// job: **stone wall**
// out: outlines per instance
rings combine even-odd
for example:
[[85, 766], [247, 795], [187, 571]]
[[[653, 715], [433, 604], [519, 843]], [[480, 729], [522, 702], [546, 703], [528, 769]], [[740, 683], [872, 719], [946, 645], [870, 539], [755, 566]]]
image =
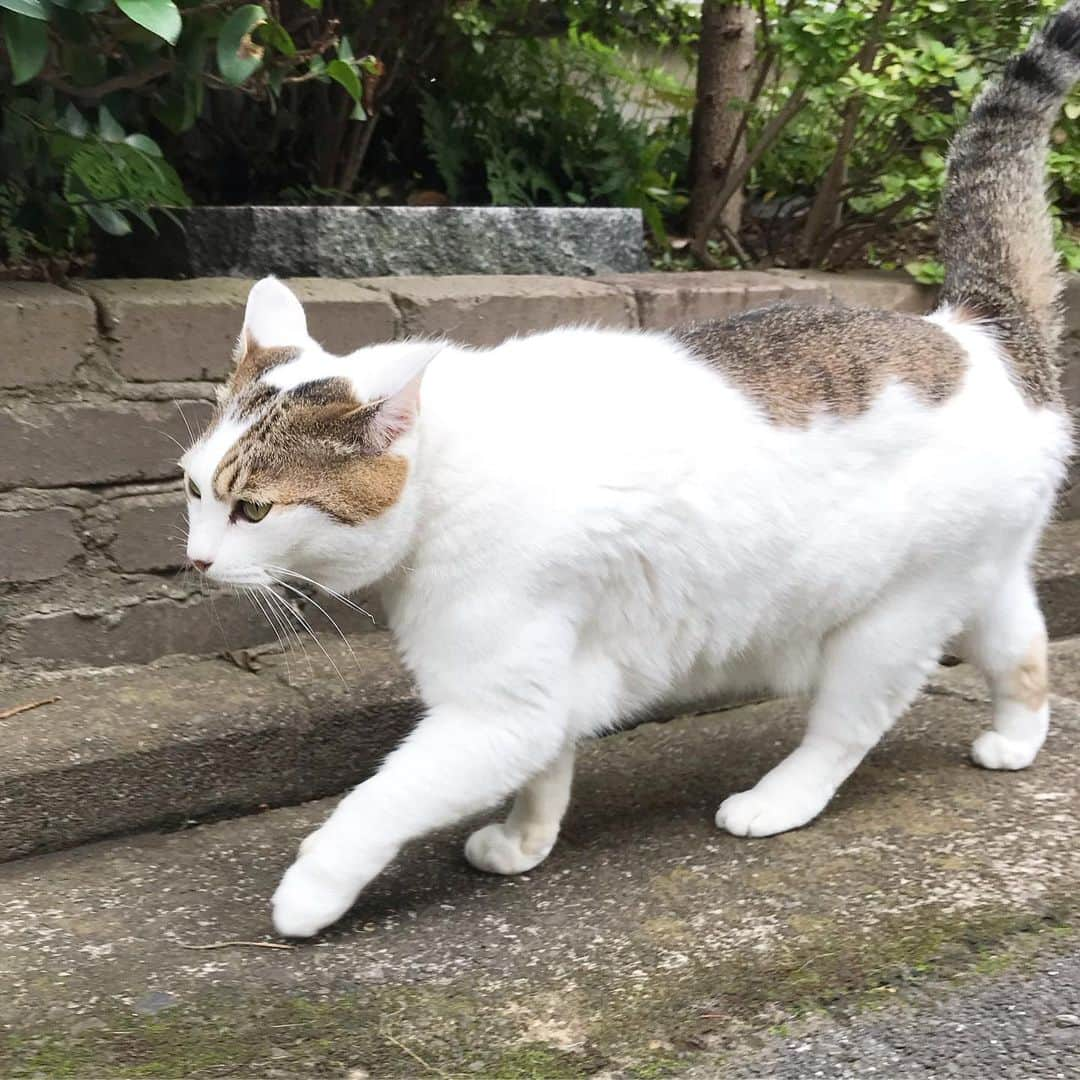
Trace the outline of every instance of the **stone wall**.
[[[196, 580], [182, 572], [184, 524], [176, 461], [190, 429], [199, 430], [211, 412], [216, 382], [226, 374], [249, 283], [229, 278], [186, 281], [86, 281], [62, 288], [47, 284], [0, 284], [0, 666], [59, 666], [139, 663], [172, 652], [210, 652], [257, 643], [273, 636], [265, 618], [241, 598], [203, 596]], [[301, 279], [290, 282], [307, 305], [312, 333], [331, 350], [344, 351], [374, 342], [428, 332], [486, 346], [515, 333], [570, 323], [659, 329], [693, 318], [720, 316], [783, 299], [809, 303], [864, 304], [919, 312], [932, 299], [925, 289], [884, 275], [831, 275], [777, 271], [764, 273], [637, 274], [585, 279], [549, 277], [411, 277], [358, 280]], [[353, 633], [373, 624], [339, 606], [331, 614]], [[1074, 400], [1080, 400], [1080, 348], [1069, 374]], [[1080, 332], [1080, 291], [1072, 316]], [[305, 612], [317, 624], [322, 616], [310, 605]]]

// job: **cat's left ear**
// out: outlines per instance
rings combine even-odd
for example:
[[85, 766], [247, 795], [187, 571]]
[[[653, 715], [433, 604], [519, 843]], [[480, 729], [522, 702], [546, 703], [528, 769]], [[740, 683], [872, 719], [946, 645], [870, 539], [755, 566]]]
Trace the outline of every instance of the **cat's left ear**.
[[365, 428], [364, 440], [369, 446], [381, 451], [413, 427], [420, 410], [422, 380], [428, 365], [443, 348], [443, 344], [438, 342], [416, 342], [395, 347], [379, 370], [371, 373], [371, 381], [365, 388], [371, 399], [369, 403], [355, 410], [355, 417], [363, 420]]
[[266, 277], [252, 287], [247, 300], [241, 343], [241, 348], [246, 350], [254, 348], [269, 349], [304, 346], [310, 341], [304, 309], [297, 297], [284, 283], [273, 277]]

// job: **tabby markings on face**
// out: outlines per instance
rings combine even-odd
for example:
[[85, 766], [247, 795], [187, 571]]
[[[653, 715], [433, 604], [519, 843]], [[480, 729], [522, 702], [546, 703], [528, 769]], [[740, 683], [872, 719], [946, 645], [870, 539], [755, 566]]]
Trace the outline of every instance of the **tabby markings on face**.
[[242, 500], [264, 505], [312, 505], [344, 524], [358, 524], [385, 512], [398, 501], [408, 476], [407, 458], [387, 452], [373, 421], [380, 403], [357, 401], [348, 380], [338, 377], [314, 380], [283, 391], [261, 381], [266, 372], [297, 357], [298, 349], [253, 349], [241, 358], [220, 411], [219, 421], [231, 417], [246, 423], [247, 427], [219, 461], [212, 477], [215, 497], [229, 504]]

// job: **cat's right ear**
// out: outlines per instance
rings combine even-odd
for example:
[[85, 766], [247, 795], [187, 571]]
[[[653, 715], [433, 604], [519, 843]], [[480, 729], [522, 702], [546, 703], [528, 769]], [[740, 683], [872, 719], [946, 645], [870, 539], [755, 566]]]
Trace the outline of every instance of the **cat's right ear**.
[[301, 347], [310, 342], [304, 309], [295, 295], [284, 283], [273, 277], [266, 277], [252, 287], [247, 300], [243, 329], [240, 341], [241, 350]]

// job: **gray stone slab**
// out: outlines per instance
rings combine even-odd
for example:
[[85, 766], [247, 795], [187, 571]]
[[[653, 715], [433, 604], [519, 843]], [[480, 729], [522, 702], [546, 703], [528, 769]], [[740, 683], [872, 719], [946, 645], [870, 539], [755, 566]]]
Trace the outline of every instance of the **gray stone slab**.
[[[584, 747], [564, 834], [547, 862], [524, 876], [505, 878], [476, 873], [460, 857], [467, 824], [410, 845], [340, 924], [312, 943], [289, 948], [219, 947], [225, 941], [271, 942], [268, 899], [303, 836], [322, 822], [331, 805], [313, 804], [161, 835], [147, 835], [0, 865], [0, 1074], [15, 1077], [338, 1077], [589, 1077], [628, 1080], [679, 1075], [696, 1064], [700, 1079], [775, 1073], [730, 1069], [728, 1054], [748, 1055], [795, 1022], [818, 1023], [861, 1006], [881, 1022], [891, 1001], [930, 1013], [954, 976], [998, 978], [1010, 965], [1023, 969], [1024, 950], [1073, 943], [1080, 902], [1079, 746], [1076, 717], [1061, 717], [1035, 767], [1019, 774], [988, 773], [967, 762], [967, 746], [988, 718], [983, 703], [925, 696], [861, 767], [821, 817], [805, 829], [761, 840], [738, 839], [715, 829], [712, 815], [721, 799], [753, 782], [795, 743], [801, 726], [799, 710], [784, 701], [642, 728]], [[1075, 981], [1037, 999], [1045, 1022], [1030, 1038], [1004, 1021], [985, 1038], [1049, 1039], [1057, 1013], [1076, 1013]], [[990, 1055], [950, 1073], [966, 1080], [1012, 1076]], [[1049, 1046], [1048, 1069], [1024, 1057], [1022, 1078], [1066, 1076], [1060, 1047]], [[943, 1030], [937, 1042], [942, 1061], [971, 1040]], [[798, 1068], [799, 1050], [782, 1047], [785, 1078], [820, 1074]], [[281, 758], [275, 750], [263, 766], [274, 781]], [[819, 1075], [840, 1079], [856, 1071], [829, 1067]], [[887, 1056], [877, 1077], [900, 1076]], [[1018, 987], [1017, 1011], [1032, 1004]]]
[[644, 270], [644, 235], [640, 210], [631, 208], [391, 207], [205, 207], [176, 211], [177, 222], [162, 220], [160, 237], [140, 228], [127, 238], [99, 238], [99, 270], [103, 276], [160, 277], [195, 277], [208, 276], [359, 277], [435, 274], [518, 274], [593, 275]]
[[396, 659], [385, 633], [355, 638], [348, 646], [326, 642], [325, 653], [311, 645], [308, 659], [263, 655], [245, 669], [223, 660], [173, 660], [163, 665], [84, 672], [21, 683], [19, 689], [0, 690], [0, 713], [34, 701], [57, 700], [0, 720], [0, 861], [33, 852], [69, 846], [116, 833], [181, 822], [194, 817], [252, 811], [260, 806], [293, 803], [337, 792], [367, 776], [412, 723], [418, 708], [411, 683]]

